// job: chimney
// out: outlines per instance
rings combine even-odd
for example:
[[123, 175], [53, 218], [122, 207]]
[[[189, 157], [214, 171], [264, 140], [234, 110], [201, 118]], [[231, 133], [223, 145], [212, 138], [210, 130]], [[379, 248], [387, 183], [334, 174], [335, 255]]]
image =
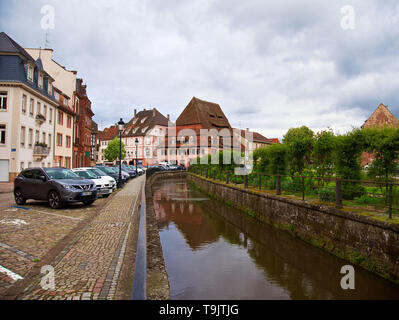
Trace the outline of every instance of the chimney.
[[167, 114], [167, 120], [170, 121], [170, 116], [171, 115]]
[[143, 110], [144, 111], [146, 111], [145, 107]]
[[153, 109], [153, 114], [152, 112], [153, 116], [154, 117], [155, 117], [156, 111], [154, 107]]
[[136, 117], [137, 111], [137, 109], [134, 109], [134, 117]]

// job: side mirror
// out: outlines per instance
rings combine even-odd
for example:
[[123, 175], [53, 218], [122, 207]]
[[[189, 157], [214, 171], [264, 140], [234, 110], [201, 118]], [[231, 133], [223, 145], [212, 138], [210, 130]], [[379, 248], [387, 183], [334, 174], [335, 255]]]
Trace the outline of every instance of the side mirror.
[[44, 183], [47, 179], [46, 176], [42, 175], [40, 177], [40, 181], [41, 179]]

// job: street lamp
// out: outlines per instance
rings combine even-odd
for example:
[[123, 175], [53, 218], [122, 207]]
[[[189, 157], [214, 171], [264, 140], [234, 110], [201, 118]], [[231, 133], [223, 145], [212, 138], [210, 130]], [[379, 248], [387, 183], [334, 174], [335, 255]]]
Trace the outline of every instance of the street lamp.
[[136, 137], [135, 141], [136, 149], [136, 177], [137, 175], [137, 171], [138, 161], [137, 156], [138, 158], [137, 150], [139, 142], [138, 138]]
[[122, 176], [121, 172], [122, 150], [121, 146], [122, 144], [121, 138], [122, 132], [124, 128], [124, 123], [121, 117], [120, 120], [117, 124], [118, 126], [119, 135], [120, 139], [120, 144], [119, 169], [119, 175], [118, 184], [118, 188], [121, 188], [122, 186]]

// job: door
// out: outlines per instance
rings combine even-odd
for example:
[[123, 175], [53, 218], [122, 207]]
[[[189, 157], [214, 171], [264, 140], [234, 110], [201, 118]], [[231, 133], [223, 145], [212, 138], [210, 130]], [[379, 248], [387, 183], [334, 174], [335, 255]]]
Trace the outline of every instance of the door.
[[32, 177], [30, 180], [30, 193], [32, 194], [32, 198], [39, 200], [45, 200], [47, 197], [47, 193], [46, 191], [47, 187], [47, 183], [43, 181], [40, 177], [46, 174], [40, 169], [31, 169]]
[[8, 182], [9, 180], [9, 160], [0, 160], [0, 182]]

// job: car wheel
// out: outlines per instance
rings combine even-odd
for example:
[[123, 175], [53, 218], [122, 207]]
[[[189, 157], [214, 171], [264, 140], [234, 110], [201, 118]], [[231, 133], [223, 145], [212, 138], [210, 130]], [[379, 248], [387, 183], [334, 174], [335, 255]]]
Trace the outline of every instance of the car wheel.
[[21, 190], [19, 189], [18, 189], [14, 191], [14, 195], [16, 204], [21, 205], [25, 204], [26, 203], [26, 199], [24, 198]]
[[103, 197], [105, 198], [109, 197], [110, 194], [104, 194]]
[[58, 209], [62, 207], [61, 197], [60, 196], [57, 192], [53, 190], [52, 192], [51, 190], [48, 196], [48, 202], [51, 208], [56, 209]]
[[90, 205], [95, 202], [93, 201], [95, 200], [86, 200], [88, 201], [83, 201], [84, 205]]

